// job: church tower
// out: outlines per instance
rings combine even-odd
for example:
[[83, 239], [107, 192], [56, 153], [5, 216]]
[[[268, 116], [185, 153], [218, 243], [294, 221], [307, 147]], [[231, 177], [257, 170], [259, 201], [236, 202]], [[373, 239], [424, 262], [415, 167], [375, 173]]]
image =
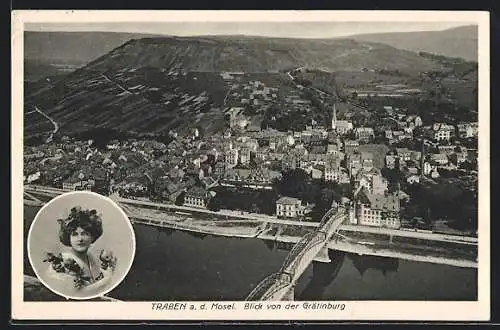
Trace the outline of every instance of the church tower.
[[336, 125], [337, 121], [336, 114], [336, 105], [334, 102], [333, 109], [332, 120], [331, 124], [331, 128], [334, 130], [336, 130]]

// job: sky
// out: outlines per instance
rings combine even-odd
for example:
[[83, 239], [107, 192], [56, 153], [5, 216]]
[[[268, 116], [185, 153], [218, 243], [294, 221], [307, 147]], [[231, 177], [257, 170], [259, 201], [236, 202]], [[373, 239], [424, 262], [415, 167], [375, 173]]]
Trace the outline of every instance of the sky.
[[436, 31], [466, 25], [463, 21], [459, 22], [367, 22], [362, 22], [233, 22], [157, 22], [151, 23], [147, 22], [105, 23], [26, 23], [25, 30], [32, 31], [98, 31], [144, 33], [183, 36], [224, 35], [246, 35], [276, 37], [303, 38], [333, 38], [359, 34], [393, 32], [426, 31]]

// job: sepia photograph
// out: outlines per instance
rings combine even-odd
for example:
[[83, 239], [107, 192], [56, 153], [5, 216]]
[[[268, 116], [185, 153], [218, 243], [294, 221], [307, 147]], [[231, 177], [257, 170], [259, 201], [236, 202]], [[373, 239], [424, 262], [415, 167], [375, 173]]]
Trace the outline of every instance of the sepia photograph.
[[[65, 193], [51, 200], [42, 207], [31, 224], [27, 240], [27, 250], [31, 266], [38, 279], [51, 291], [67, 299], [89, 299], [102, 296], [120, 283], [126, 275], [134, 260], [135, 248], [135, 234], [129, 219], [119, 206], [107, 199], [95, 193], [82, 191]], [[36, 300], [40, 299], [33, 292], [27, 291], [24, 298]]]
[[[24, 129], [20, 132], [18, 195], [23, 194], [23, 205], [15, 206], [23, 216], [23, 229], [15, 232], [24, 240], [23, 267], [18, 273], [23, 298], [20, 303], [92, 299], [112, 302], [150, 303], [142, 309], [161, 318], [159, 311], [176, 309], [174, 302], [207, 303], [208, 313], [238, 312], [287, 315], [293, 319], [295, 312], [261, 302], [296, 302], [301, 318], [397, 317], [411, 314], [413, 318], [489, 315], [489, 244], [489, 191], [479, 184], [489, 185], [488, 76], [488, 30], [488, 14], [477, 12], [333, 12], [315, 13], [276, 11], [209, 14], [202, 12], [110, 13], [30, 11], [19, 14], [13, 40], [17, 44], [18, 104], [12, 107]], [[405, 310], [391, 315], [387, 303]], [[378, 311], [361, 307], [365, 301]], [[450, 307], [458, 304], [470, 314]], [[21, 251], [12, 258], [20, 263]]]

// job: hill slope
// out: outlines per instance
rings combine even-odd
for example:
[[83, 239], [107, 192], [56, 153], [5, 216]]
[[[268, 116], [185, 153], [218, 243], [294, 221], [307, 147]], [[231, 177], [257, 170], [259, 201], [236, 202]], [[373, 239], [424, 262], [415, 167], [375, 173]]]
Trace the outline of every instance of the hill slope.
[[132, 40], [115, 49], [108, 54], [90, 64], [87, 68], [102, 70], [114, 70], [125, 67], [149, 67], [176, 68], [191, 71], [217, 72], [226, 71], [261, 72], [277, 71], [303, 66], [321, 68], [330, 70], [345, 69], [380, 68], [414, 72], [441, 69], [439, 65], [412, 52], [397, 49], [385, 45], [360, 42], [352, 40], [316, 40], [267, 38], [257, 37], [241, 37], [237, 39], [229, 37], [160, 37]]
[[418, 72], [445, 70], [444, 66], [437, 62], [412, 52], [396, 49], [386, 45], [344, 40], [316, 40], [245, 37], [215, 37], [191, 38], [157, 37], [130, 40], [81, 68], [54, 81], [46, 83], [42, 81], [25, 89], [25, 110], [32, 113], [25, 120], [26, 134], [39, 132], [39, 121], [47, 119], [31, 111], [35, 105], [59, 124], [61, 133], [67, 134], [98, 128], [115, 129], [126, 131], [154, 133], [164, 133], [171, 129], [181, 130], [203, 123], [207, 125], [213, 123], [213, 130], [219, 129], [224, 119], [224, 97], [233, 84], [220, 77], [223, 71], [240, 71], [270, 76], [280, 79], [289, 80], [286, 74], [276, 72], [304, 66], [332, 70], [352, 70], [373, 69], [398, 70], [410, 77], [418, 76]]
[[418, 52], [422, 51], [452, 57], [459, 57], [471, 61], [477, 61], [478, 34], [478, 30], [477, 26], [464, 26], [440, 31], [412, 32], [390, 33], [356, 35], [351, 37], [355, 40], [360, 41], [382, 43], [398, 48]]

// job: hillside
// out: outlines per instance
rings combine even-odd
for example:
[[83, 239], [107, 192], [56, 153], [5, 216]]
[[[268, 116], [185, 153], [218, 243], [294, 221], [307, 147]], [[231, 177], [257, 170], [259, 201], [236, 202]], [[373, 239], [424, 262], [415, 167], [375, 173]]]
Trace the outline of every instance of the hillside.
[[[209, 131], [221, 130], [224, 124], [225, 95], [236, 85], [249, 82], [237, 83], [233, 80], [225, 80], [223, 72], [246, 72], [248, 81], [271, 81], [269, 87], [276, 88], [291, 82], [285, 72], [290, 69], [304, 66], [332, 70], [396, 70], [410, 77], [418, 77], [419, 72], [447, 70], [444, 66], [430, 58], [381, 44], [363, 43], [351, 40], [314, 40], [241, 37], [221, 37], [185, 38], [163, 37], [130, 40], [77, 70], [52, 81], [26, 85], [25, 96], [25, 112], [31, 114], [25, 118], [25, 131], [26, 135], [35, 134], [46, 128], [39, 121], [47, 122], [44, 117], [33, 112], [35, 106], [55, 120], [63, 134], [74, 134], [98, 128], [140, 133], [163, 134], [172, 129], [180, 131], [202, 125]], [[290, 95], [290, 91], [279, 91], [277, 97], [282, 100]], [[251, 76], [260, 75], [258, 79]]]
[[441, 66], [414, 53], [379, 44], [370, 44], [358, 42], [351, 40], [318, 40], [267, 38], [255, 37], [205, 37], [201, 38], [193, 37], [162, 37], [160, 38], [145, 38], [137, 40], [131, 40], [90, 64], [88, 68], [95, 70], [114, 70], [126, 67], [142, 67], [175, 68], [190, 71], [218, 72], [225, 71], [260, 72], [280, 71], [302, 66], [322, 68], [327, 70], [348, 69], [359, 70], [366, 67], [373, 68], [397, 69], [412, 72], [435, 70], [440, 70]]
[[357, 35], [350, 37], [355, 40], [365, 42], [373, 42], [386, 44], [397, 48], [417, 52], [427, 52], [452, 57], [459, 57], [471, 61], [478, 61], [477, 57], [478, 37], [478, 31], [477, 26], [464, 26], [441, 31], [407, 32], [371, 34]]

